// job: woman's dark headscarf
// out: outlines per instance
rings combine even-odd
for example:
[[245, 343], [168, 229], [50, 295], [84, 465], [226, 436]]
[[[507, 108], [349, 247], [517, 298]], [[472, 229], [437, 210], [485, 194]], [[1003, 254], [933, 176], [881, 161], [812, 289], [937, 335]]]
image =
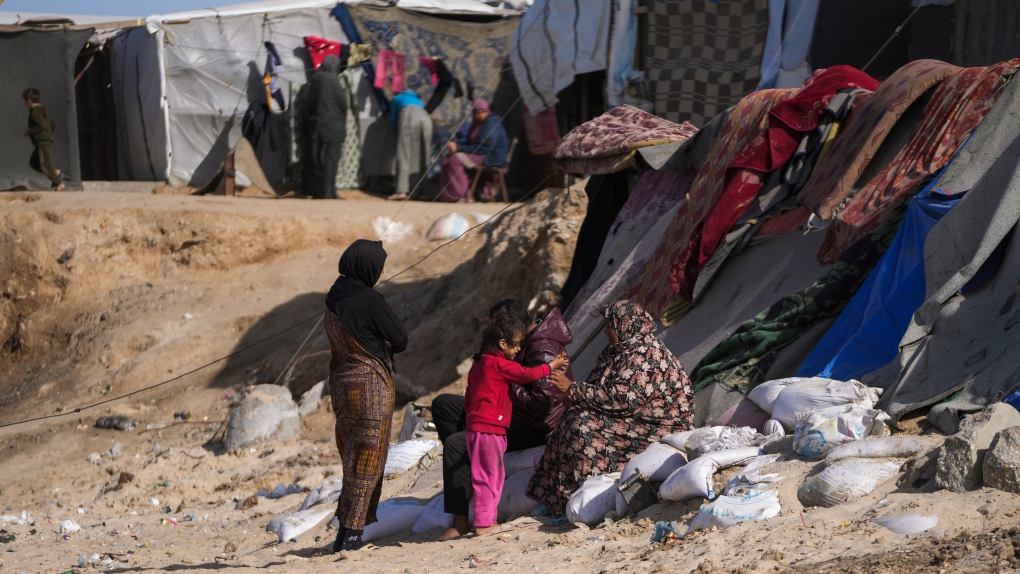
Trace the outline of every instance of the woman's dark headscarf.
[[387, 255], [380, 241], [375, 241], [360, 239], [350, 245], [344, 252], [339, 261], [338, 270], [341, 275], [357, 281], [367, 287], [371, 288], [377, 283], [382, 273]]

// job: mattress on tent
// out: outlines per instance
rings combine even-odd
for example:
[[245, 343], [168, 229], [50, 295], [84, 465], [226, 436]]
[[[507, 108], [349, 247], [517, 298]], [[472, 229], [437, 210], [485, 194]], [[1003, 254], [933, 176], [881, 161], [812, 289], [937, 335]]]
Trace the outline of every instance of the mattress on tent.
[[0, 190], [18, 189], [49, 190], [51, 185], [47, 177], [29, 167], [29, 160], [35, 149], [29, 138], [21, 135], [27, 129], [28, 113], [21, 98], [22, 91], [32, 86], [41, 91], [43, 104], [56, 123], [52, 152], [54, 166], [65, 174], [68, 189], [80, 189], [80, 165], [73, 69], [76, 58], [91, 35], [93, 30], [71, 30], [67, 28], [52, 30], [26, 29], [0, 31], [0, 50], [4, 54], [0, 61], [0, 75], [5, 85], [4, 96], [0, 101], [0, 132], [6, 135], [0, 139]]
[[[805, 288], [824, 275], [830, 266], [819, 264], [815, 257], [825, 233], [815, 232], [804, 235], [798, 231], [771, 238], [752, 245], [727, 261], [696, 306], [676, 324], [659, 332], [658, 336], [679, 359], [685, 368], [693, 368], [703, 356], [745, 321], [752, 318], [777, 300], [792, 292]], [[577, 377], [585, 377], [594, 366], [596, 358], [606, 343], [603, 337], [597, 336], [585, 347], [575, 352], [571, 357], [573, 371]]]

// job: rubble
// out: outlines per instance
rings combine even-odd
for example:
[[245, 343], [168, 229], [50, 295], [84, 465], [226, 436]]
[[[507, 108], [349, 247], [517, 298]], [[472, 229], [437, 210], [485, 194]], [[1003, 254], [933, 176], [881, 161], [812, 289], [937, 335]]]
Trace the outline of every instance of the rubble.
[[982, 466], [983, 485], [1012, 493], [1020, 493], [1020, 425], [999, 431], [995, 436], [985, 456]]
[[957, 492], [964, 492], [982, 487], [982, 467], [986, 453], [997, 433], [1009, 427], [1020, 426], [1020, 412], [1011, 406], [1004, 403], [995, 403], [984, 410], [969, 416], [960, 423], [960, 431], [946, 439], [939, 456], [936, 469], [936, 483], [938, 487]]
[[270, 441], [283, 441], [296, 437], [300, 431], [300, 421], [298, 407], [291, 398], [289, 389], [276, 385], [259, 385], [254, 387], [231, 413], [228, 421], [225, 439], [225, 445], [228, 451]]

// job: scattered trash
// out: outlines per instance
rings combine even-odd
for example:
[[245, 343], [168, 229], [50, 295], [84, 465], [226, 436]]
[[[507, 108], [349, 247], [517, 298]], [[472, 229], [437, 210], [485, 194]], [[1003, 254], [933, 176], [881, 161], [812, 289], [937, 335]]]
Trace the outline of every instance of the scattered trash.
[[98, 452], [94, 452], [87, 456], [86, 460], [91, 463], [98, 465], [101, 460], [101, 456]]
[[76, 245], [72, 242], [62, 253], [61, 255], [57, 257], [57, 261], [59, 264], [63, 264], [70, 260], [74, 254], [76, 250]]
[[174, 413], [173, 418], [175, 422], [180, 421], [188, 421], [192, 419], [192, 416], [190, 412], [186, 410], [182, 410]]
[[82, 515], [86, 514], [86, 509], [82, 507], [80, 507], [77, 509], [77, 513]]
[[135, 426], [135, 421], [129, 417], [118, 415], [112, 415], [98, 418], [94, 425], [96, 428], [109, 429], [114, 429], [124, 431], [134, 430]]
[[651, 542], [658, 543], [660, 542], [665, 538], [667, 534], [672, 533], [675, 535], [679, 534], [674, 523], [670, 521], [659, 521], [655, 524]]
[[150, 499], [150, 504], [153, 506], [160, 506], [160, 502], [157, 498], [153, 497], [151, 498]]
[[469, 559], [469, 568], [477, 568], [481, 567], [494, 565], [496, 562], [493, 560], [487, 560], [479, 558], [473, 555], [471, 555]]
[[926, 531], [936, 526], [939, 521], [937, 515], [929, 515], [909, 514], [907, 515], [893, 516], [873, 519], [874, 522], [897, 534], [914, 534]]
[[304, 492], [304, 488], [296, 484], [285, 484], [281, 483], [272, 489], [266, 497], [272, 499], [278, 499], [290, 494]]
[[310, 490], [308, 494], [298, 510], [301, 511], [316, 505], [335, 503], [340, 497], [343, 482], [342, 477], [330, 477], [318, 486]]
[[257, 497], [253, 496], [248, 497], [237, 501], [234, 509], [245, 511], [257, 505], [258, 501]]
[[164, 518], [160, 520], [160, 525], [164, 526], [171, 525], [177, 525], [177, 521], [172, 518]]
[[146, 425], [146, 430], [156, 430], [160, 429], [167, 428], [167, 424], [157, 423], [151, 423]]
[[759, 470], [773, 463], [781, 456], [779, 454], [759, 456], [755, 459], [728, 481], [724, 494], [728, 496], [733, 496], [743, 492], [749, 492], [759, 490], [758, 486], [777, 482], [783, 478], [776, 473], [761, 474]]
[[165, 480], [158, 480], [153, 486], [154, 490], [156, 488], [165, 487], [169, 487], [169, 483]]
[[81, 527], [74, 521], [70, 519], [66, 519], [60, 523], [59, 530], [60, 534], [67, 534], [77, 532], [81, 530]]
[[0, 544], [4, 544], [13, 542], [17, 539], [15, 535], [5, 530], [0, 530]]
[[233, 553], [237, 551], [237, 546], [233, 541], [229, 541], [225, 544], [224, 549], [224, 553]]
[[721, 496], [713, 502], [702, 506], [690, 525], [688, 532], [699, 530], [721, 529], [730, 527], [744, 521], [769, 519], [777, 515], [781, 509], [777, 491], [773, 489], [767, 490], [752, 490], [740, 496]]

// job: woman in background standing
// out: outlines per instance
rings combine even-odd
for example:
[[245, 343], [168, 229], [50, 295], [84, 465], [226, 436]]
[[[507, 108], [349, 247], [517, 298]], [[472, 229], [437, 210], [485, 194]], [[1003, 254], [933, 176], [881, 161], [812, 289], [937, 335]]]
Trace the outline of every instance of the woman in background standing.
[[302, 182], [303, 194], [318, 199], [337, 199], [335, 183], [346, 130], [348, 99], [344, 94], [340, 81], [341, 61], [336, 55], [326, 57], [311, 79], [306, 106], [307, 116], [304, 128], [305, 147], [302, 159], [303, 167]]

